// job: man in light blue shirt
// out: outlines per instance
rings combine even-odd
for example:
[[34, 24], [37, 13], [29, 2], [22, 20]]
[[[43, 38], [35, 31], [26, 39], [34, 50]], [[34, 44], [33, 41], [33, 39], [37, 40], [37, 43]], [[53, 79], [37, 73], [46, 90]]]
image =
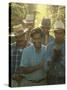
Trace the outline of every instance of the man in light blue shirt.
[[[21, 71], [23, 74], [23, 75], [27, 81], [31, 81], [31, 84], [27, 83], [26, 85], [23, 86], [34, 85], [39, 85], [43, 84], [41, 85], [46, 84], [46, 73], [45, 62], [46, 64], [45, 57], [45, 53], [46, 55], [45, 51], [45, 47], [41, 44], [41, 29], [40, 28], [36, 28], [32, 30], [31, 35], [33, 43], [33, 45], [31, 45], [31, 46], [24, 49], [22, 56], [20, 65], [21, 69]], [[32, 83], [33, 81], [34, 83], [35, 84]], [[45, 82], [40, 82], [43, 81]], [[36, 83], [37, 82], [39, 83]]]
[[[32, 66], [33, 69], [37, 67], [37, 65], [41, 63], [42, 61], [45, 62], [42, 60], [46, 59], [44, 58], [45, 50], [44, 46], [41, 46], [41, 50], [38, 54], [36, 51], [34, 45], [32, 45], [29, 47], [24, 49], [24, 51], [22, 57], [20, 66], [26, 67], [30, 67], [31, 68]], [[37, 81], [44, 78], [44, 74], [43, 67], [41, 67], [40, 69], [39, 67], [39, 71], [37, 68], [34, 72], [33, 70], [32, 73], [27, 74], [26, 77], [28, 80], [33, 80]]]

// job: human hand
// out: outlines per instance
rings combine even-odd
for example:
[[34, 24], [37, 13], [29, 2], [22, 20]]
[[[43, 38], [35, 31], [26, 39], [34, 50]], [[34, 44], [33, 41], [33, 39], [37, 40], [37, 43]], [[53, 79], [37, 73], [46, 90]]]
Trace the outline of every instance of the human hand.
[[54, 48], [53, 51], [55, 57], [60, 58], [62, 55], [62, 53], [60, 49], [58, 49]]
[[45, 64], [45, 60], [41, 60], [40, 65], [39, 63], [40, 68], [44, 68], [43, 67]]
[[16, 73], [12, 75], [12, 79], [18, 81], [22, 80], [24, 77], [19, 75], [20, 74], [16, 74]]

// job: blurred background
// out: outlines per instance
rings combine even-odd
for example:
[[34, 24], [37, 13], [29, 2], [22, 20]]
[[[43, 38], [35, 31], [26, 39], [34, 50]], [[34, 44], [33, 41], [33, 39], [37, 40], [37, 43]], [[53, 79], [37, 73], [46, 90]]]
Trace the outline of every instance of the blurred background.
[[[9, 16], [9, 34], [11, 38], [11, 43], [15, 42], [15, 40], [13, 34], [14, 30], [13, 29], [14, 26], [21, 24], [23, 25], [23, 28], [26, 28], [26, 24], [25, 26], [23, 22], [22, 22], [26, 17], [28, 15], [33, 15], [34, 19], [33, 27], [40, 27], [41, 26], [41, 22], [44, 16], [46, 19], [46, 17], [51, 19], [51, 30], [53, 27], [53, 25], [56, 19], [61, 19], [64, 23], [65, 21], [65, 6], [59, 5], [52, 5], [38, 4], [33, 4], [19, 3], [9, 3], [9, 9], [10, 7], [9, 11], [10, 9], [9, 13], [10, 11]], [[49, 33], [54, 37], [54, 36], [53, 32]]]

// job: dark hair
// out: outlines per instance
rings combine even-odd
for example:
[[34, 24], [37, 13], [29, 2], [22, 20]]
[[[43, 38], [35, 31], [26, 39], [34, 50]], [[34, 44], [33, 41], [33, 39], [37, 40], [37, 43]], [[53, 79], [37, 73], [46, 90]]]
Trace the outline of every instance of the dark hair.
[[39, 33], [42, 37], [42, 33], [40, 28], [38, 27], [36, 28], [34, 28], [31, 32], [31, 36], [32, 38], [34, 34], [38, 34]]

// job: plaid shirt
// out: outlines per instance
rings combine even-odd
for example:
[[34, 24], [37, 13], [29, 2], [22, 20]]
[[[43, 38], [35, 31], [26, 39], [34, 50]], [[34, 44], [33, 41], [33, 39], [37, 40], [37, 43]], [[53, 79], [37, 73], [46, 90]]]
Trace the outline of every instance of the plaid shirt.
[[20, 64], [21, 56], [23, 51], [24, 50], [19, 48], [15, 45], [17, 44], [15, 43], [11, 45], [11, 73], [14, 73], [19, 66]]
[[[16, 43], [12, 43], [14, 44], [11, 44], [11, 74], [14, 73], [19, 66], [20, 64], [21, 56], [23, 52], [24, 49], [20, 48], [19, 49], [16, 45]], [[32, 45], [32, 43], [30, 42], [28, 42], [26, 47], [30, 45]]]

